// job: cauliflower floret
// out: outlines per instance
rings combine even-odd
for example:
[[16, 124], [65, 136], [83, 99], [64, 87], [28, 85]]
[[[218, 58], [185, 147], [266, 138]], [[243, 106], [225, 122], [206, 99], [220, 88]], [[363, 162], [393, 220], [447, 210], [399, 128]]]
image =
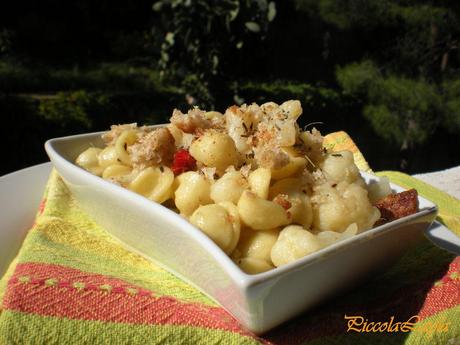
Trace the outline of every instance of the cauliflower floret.
[[325, 159], [320, 166], [324, 174], [326, 174], [328, 179], [337, 183], [344, 181], [351, 183], [355, 182], [359, 180], [361, 185], [363, 181], [360, 175], [359, 170], [354, 161], [352, 152], [348, 151], [341, 151], [339, 152], [335, 152], [327, 155]]
[[262, 114], [260, 108], [256, 103], [248, 106], [243, 104], [241, 107], [233, 106], [228, 108], [225, 113], [225, 120], [227, 132], [234, 142], [238, 151], [243, 154], [246, 154], [250, 153], [253, 139], [253, 135], [261, 118]]
[[388, 177], [384, 176], [380, 177], [376, 177], [377, 180], [374, 181], [367, 185], [367, 189], [369, 194], [369, 199], [374, 205], [377, 201], [382, 199], [391, 194], [392, 194], [392, 191]]
[[357, 183], [339, 182], [341, 183], [324, 183], [314, 187], [313, 195], [311, 199], [313, 206], [313, 228], [318, 231], [324, 231], [328, 230], [342, 232], [346, 230], [349, 225], [356, 223], [360, 232], [371, 228], [380, 217], [380, 213], [376, 207], [372, 206], [368, 198], [367, 190]]
[[319, 165], [324, 159], [325, 155], [323, 148], [323, 141], [324, 139], [320, 132], [315, 127], [310, 131], [305, 131], [301, 132], [299, 137], [303, 144], [303, 148], [304, 153], [308, 156], [309, 160], [315, 165]]

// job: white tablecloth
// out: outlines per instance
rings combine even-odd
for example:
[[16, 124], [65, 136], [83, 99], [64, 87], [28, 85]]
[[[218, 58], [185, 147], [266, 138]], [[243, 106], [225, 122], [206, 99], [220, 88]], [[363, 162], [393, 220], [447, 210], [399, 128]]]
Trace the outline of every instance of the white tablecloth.
[[446, 192], [458, 199], [460, 199], [460, 166], [452, 168], [446, 170], [429, 173], [419, 174], [413, 175], [413, 176]]

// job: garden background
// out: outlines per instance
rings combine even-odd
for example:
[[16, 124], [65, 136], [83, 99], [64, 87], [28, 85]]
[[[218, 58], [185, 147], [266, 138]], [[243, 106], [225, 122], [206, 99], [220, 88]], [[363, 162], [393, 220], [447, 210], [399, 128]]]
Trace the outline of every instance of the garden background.
[[300, 99], [304, 108], [301, 126], [315, 126], [324, 133], [343, 129], [352, 136], [374, 169], [397, 169], [411, 173], [426, 172], [459, 165], [460, 123], [460, 2], [454, 0], [422, 1], [400, 0], [178, 0], [98, 1], [18, 0], [0, 5], [0, 133], [4, 145], [0, 169], [0, 175], [47, 160], [42, 144], [47, 138], [106, 129], [112, 124], [132, 122], [151, 124], [166, 122], [175, 107], [185, 110], [193, 105], [224, 111], [230, 104]]

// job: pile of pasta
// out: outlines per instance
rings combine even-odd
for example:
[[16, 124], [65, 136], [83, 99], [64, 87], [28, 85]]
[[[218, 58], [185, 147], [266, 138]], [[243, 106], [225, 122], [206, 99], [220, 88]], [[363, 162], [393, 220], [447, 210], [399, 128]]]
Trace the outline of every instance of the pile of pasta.
[[139, 127], [135, 124], [115, 125], [102, 136], [106, 146], [102, 148], [91, 147], [80, 154], [76, 160], [77, 164], [92, 173], [173, 209], [211, 238], [244, 271], [251, 274], [263, 272], [289, 263], [339, 241], [371, 228], [380, 218], [380, 212], [372, 203], [392, 192], [387, 182], [371, 188], [363, 181], [350, 151], [328, 152], [323, 146], [323, 138], [317, 129], [303, 130], [296, 124], [303, 111], [299, 101], [289, 100], [279, 105], [273, 102], [229, 107], [224, 114], [215, 111], [209, 112], [194, 108], [185, 113], [175, 109], [169, 123], [161, 128]]

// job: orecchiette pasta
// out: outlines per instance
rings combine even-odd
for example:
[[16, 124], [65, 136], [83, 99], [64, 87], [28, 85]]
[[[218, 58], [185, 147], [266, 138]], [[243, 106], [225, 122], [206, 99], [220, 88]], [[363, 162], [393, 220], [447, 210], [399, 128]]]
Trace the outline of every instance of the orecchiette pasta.
[[98, 148], [91, 147], [86, 150], [79, 155], [76, 160], [76, 164], [91, 172], [91, 173], [96, 175], [101, 176], [103, 171], [103, 167], [100, 166], [99, 163], [98, 155], [100, 154], [102, 150]]
[[230, 166], [238, 166], [238, 154], [234, 142], [229, 135], [221, 132], [213, 131], [208, 131], [192, 143], [190, 147], [190, 153], [197, 161], [209, 167], [214, 167], [220, 172], [225, 171], [226, 168]]
[[207, 111], [209, 112], [205, 112], [204, 117], [209, 120], [218, 119], [224, 116], [223, 115], [223, 114], [219, 112], [215, 111]]
[[228, 215], [228, 220], [232, 223], [233, 229], [232, 241], [231, 241], [229, 246], [226, 251], [227, 255], [233, 252], [239, 242], [241, 230], [241, 223], [237, 207], [232, 203], [228, 201], [223, 201], [225, 202], [220, 202], [218, 205], [224, 208], [227, 212], [229, 216]]
[[174, 175], [171, 170], [167, 167], [160, 166], [155, 168], [150, 167], [145, 169], [138, 174], [129, 185], [128, 188], [154, 201], [161, 203], [167, 200], [171, 195], [171, 190], [174, 180]]
[[277, 241], [273, 246], [271, 252], [271, 258], [273, 263], [276, 267], [284, 265], [296, 260], [297, 259], [319, 250], [322, 246], [320, 242], [315, 235], [300, 226], [292, 225], [285, 228], [281, 231]]
[[271, 177], [276, 180], [286, 178], [294, 175], [301, 169], [305, 168], [307, 162], [306, 158], [297, 155], [293, 149], [289, 148], [283, 148], [282, 150], [288, 155], [289, 159], [288, 163], [284, 166], [276, 169], [272, 169]]
[[131, 158], [128, 152], [127, 151], [127, 147], [130, 145], [134, 144], [137, 138], [137, 135], [135, 130], [126, 130], [119, 136], [115, 143], [115, 150], [117, 157], [118, 160], [123, 163], [127, 164], [131, 164]]
[[292, 223], [299, 224], [308, 229], [311, 225], [313, 217], [312, 208], [309, 196], [306, 193], [306, 186], [304, 186], [300, 178], [286, 178], [275, 182], [269, 191], [269, 198], [273, 200], [279, 196], [284, 196], [284, 198], [289, 204], [288, 211], [291, 215]]
[[250, 173], [248, 179], [250, 189], [259, 197], [263, 199], [267, 199], [268, 195], [270, 182], [271, 178], [271, 173], [270, 169], [264, 168], [258, 168]]
[[302, 182], [299, 178], [295, 178], [291, 177], [292, 178], [287, 178], [279, 180], [273, 183], [269, 190], [269, 198], [272, 199], [280, 194], [291, 195], [295, 195], [301, 193], [303, 188]]
[[202, 175], [196, 172], [191, 171], [181, 174], [178, 178], [178, 182], [179, 184], [175, 192], [175, 204], [181, 213], [187, 216], [191, 215], [200, 205], [212, 204], [212, 200], [210, 196], [210, 182]]
[[227, 205], [212, 204], [201, 206], [195, 211], [190, 218], [190, 222], [199, 228], [219, 246], [223, 250], [229, 255], [235, 248], [239, 238], [240, 226], [237, 213], [227, 210], [231, 207]]
[[243, 258], [247, 257], [251, 257], [266, 260], [264, 261], [270, 262], [271, 249], [277, 240], [280, 230], [278, 229], [262, 230], [256, 231], [249, 229], [244, 229], [241, 234], [240, 241], [237, 248], [238, 256]]
[[104, 149], [98, 154], [98, 165], [104, 168], [107, 168], [108, 166], [120, 163], [117, 158], [118, 158], [117, 155], [116, 150], [114, 146], [109, 146]]
[[330, 231], [323, 231], [318, 233], [317, 236], [318, 240], [320, 241], [322, 246], [325, 247], [342, 240], [353, 236], [357, 234], [358, 230], [357, 224], [353, 223], [342, 233], [338, 232]]
[[297, 100], [288, 100], [281, 104], [280, 107], [282, 112], [285, 112], [289, 119], [297, 120], [298, 117], [302, 114], [302, 110], [301, 103]]
[[112, 179], [116, 180], [123, 176], [129, 175], [132, 171], [133, 170], [129, 167], [121, 164], [116, 163], [106, 167], [103, 171], [102, 177], [105, 179]]
[[288, 215], [283, 207], [271, 201], [260, 198], [254, 193], [249, 191], [245, 191], [240, 198], [237, 206], [242, 222], [253, 229], [258, 230], [272, 229], [289, 223]]
[[270, 261], [254, 257], [246, 257], [244, 258], [238, 259], [236, 262], [241, 269], [247, 273], [251, 274], [255, 274], [265, 272], [270, 270], [274, 268], [273, 264]]
[[210, 195], [213, 201], [217, 203], [224, 201], [229, 201], [235, 204], [237, 204], [240, 197], [244, 190], [248, 188], [248, 183], [240, 171], [229, 171], [216, 181], [211, 187], [211, 193]]
[[103, 137], [106, 148], [88, 148], [77, 157], [76, 163], [92, 173], [173, 209], [178, 212], [210, 238], [245, 272], [255, 274], [286, 264], [372, 227], [380, 217], [379, 211], [372, 203], [392, 192], [387, 181], [383, 180], [370, 186], [366, 186], [353, 159], [353, 154], [347, 151], [330, 152], [323, 148], [323, 138], [317, 129], [301, 130], [295, 121], [303, 112], [299, 101], [290, 100], [279, 105], [273, 102], [229, 107], [224, 114], [214, 111], [207, 112], [194, 107], [185, 114], [175, 109], [169, 124], [162, 128], [139, 127], [135, 124], [115, 125]]
[[304, 194], [296, 194], [292, 196], [288, 196], [287, 200], [288, 200], [291, 206], [287, 210], [291, 216], [292, 223], [302, 225], [304, 228], [309, 229], [312, 223], [313, 217], [313, 213], [311, 204], [310, 200], [308, 196]]

